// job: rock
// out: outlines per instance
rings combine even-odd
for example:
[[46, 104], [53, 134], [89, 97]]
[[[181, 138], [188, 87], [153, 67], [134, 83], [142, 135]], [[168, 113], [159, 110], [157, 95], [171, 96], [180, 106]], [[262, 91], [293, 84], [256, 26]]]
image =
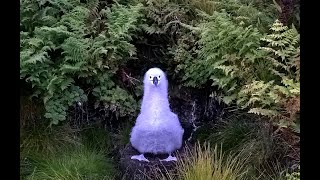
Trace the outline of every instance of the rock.
[[[160, 159], [164, 159], [168, 157], [168, 154], [161, 154], [157, 155], [149, 154], [145, 154], [145, 157], [151, 162], [141, 162], [137, 160], [133, 160], [132, 161], [131, 156], [140, 154], [136, 149], [131, 146], [131, 143], [128, 143], [125, 148], [120, 151], [120, 170], [121, 170], [123, 174], [123, 178], [121, 179], [130, 180], [142, 180], [155, 179], [156, 174], [160, 171], [164, 173], [169, 172], [175, 173], [176, 162], [174, 161], [168, 162], [160, 161]], [[186, 151], [185, 146], [191, 147], [189, 143], [187, 146], [184, 142], [183, 147], [171, 154], [175, 157], [180, 158], [185, 158]]]

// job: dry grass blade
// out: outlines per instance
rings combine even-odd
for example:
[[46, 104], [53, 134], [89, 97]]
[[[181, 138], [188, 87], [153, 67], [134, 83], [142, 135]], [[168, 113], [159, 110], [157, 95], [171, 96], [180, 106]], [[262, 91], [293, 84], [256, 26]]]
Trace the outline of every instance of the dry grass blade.
[[186, 148], [186, 157], [182, 157], [178, 155], [177, 169], [177, 174], [170, 172], [166, 171], [164, 172], [158, 171], [157, 179], [162, 180], [171, 180], [175, 179], [192, 180], [239, 180], [243, 179], [246, 172], [242, 158], [241, 161], [238, 156], [232, 155], [224, 156], [221, 146], [220, 148], [216, 145], [213, 149], [207, 142], [203, 145], [197, 143], [194, 148]]

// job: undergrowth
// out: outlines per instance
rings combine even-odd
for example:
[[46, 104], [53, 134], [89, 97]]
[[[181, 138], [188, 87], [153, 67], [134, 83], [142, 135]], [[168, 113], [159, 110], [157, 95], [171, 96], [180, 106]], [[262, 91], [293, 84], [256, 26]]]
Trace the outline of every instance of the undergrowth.
[[234, 112], [234, 113], [213, 125], [200, 128], [196, 135], [196, 139], [200, 140], [200, 142], [210, 142], [210, 144], [222, 144], [223, 151], [227, 154], [238, 154], [240, 159], [246, 159], [243, 162], [248, 171], [246, 177], [250, 179], [284, 179], [287, 172], [294, 168], [295, 164], [289, 163], [298, 159], [289, 159], [287, 154], [296, 154], [293, 156], [299, 156], [291, 147], [286, 140], [272, 131], [273, 127], [265, 118], [241, 112], [240, 113]]
[[92, 128], [84, 130], [75, 130], [66, 125], [47, 129], [46, 125], [37, 129], [22, 130], [22, 135], [20, 147], [21, 153], [20, 163], [21, 163], [20, 179], [75, 179], [113, 179], [117, 174], [114, 162], [110, 155], [111, 149], [111, 142], [109, 133], [102, 129], [96, 128]]
[[169, 173], [169, 171], [160, 171], [158, 168], [156, 171], [157, 179], [166, 180], [180, 179], [187, 180], [239, 180], [244, 179], [245, 175], [247, 171], [244, 163], [245, 159], [240, 159], [238, 155], [232, 154], [227, 154], [223, 152], [220, 145], [211, 146], [207, 143], [201, 144], [197, 142], [193, 148], [186, 147], [186, 153], [182, 156], [177, 155], [178, 161], [176, 167], [176, 173]]
[[42, 1], [22, 0], [20, 8], [21, 23], [20, 40], [20, 79], [31, 85], [33, 90], [31, 95], [35, 98], [41, 99], [45, 108], [45, 112], [44, 117], [50, 120], [50, 124], [56, 124], [67, 119], [67, 110], [75, 104], [87, 102], [89, 95], [93, 95], [96, 102], [95, 107], [103, 106], [118, 117], [134, 116], [136, 112], [137, 103], [132, 92], [126, 87], [122, 86], [123, 82], [114, 79], [118, 71], [128, 60], [133, 59], [137, 49], [130, 42], [134, 33], [139, 30], [137, 27], [141, 18], [141, 4], [137, 4], [133, 6], [116, 3], [111, 6], [107, 6], [105, 2], [96, 1], [64, 0]]
[[131, 122], [127, 122], [123, 124], [118, 129], [116, 133], [113, 134], [113, 138], [114, 138], [116, 143], [115, 144], [116, 148], [121, 148], [125, 147], [129, 142], [130, 144], [130, 135], [133, 125], [133, 123]]
[[62, 154], [56, 154], [44, 157], [39, 157], [35, 162], [35, 168], [33, 172], [26, 178], [29, 179], [75, 179], [111, 179], [114, 174], [114, 168], [111, 161], [107, 159], [104, 153], [97, 151], [92, 150], [82, 146], [75, 148], [65, 148]]
[[213, 149], [208, 145], [200, 146], [200, 144], [196, 144], [194, 148], [186, 154], [189, 159], [182, 159], [181, 157], [178, 163], [178, 174], [180, 175], [181, 179], [190, 180], [204, 179], [207, 180], [212, 179], [231, 180], [240, 179], [244, 176], [245, 172], [243, 161], [240, 161], [238, 157], [230, 155], [230, 154], [226, 156], [222, 150], [216, 145]]

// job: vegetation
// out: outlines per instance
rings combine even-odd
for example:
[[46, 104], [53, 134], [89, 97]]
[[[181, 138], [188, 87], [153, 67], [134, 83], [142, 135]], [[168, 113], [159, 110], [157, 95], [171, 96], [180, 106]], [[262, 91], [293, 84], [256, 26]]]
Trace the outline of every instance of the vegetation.
[[223, 152], [219, 149], [217, 144], [214, 149], [210, 149], [210, 146], [204, 146], [204, 150], [199, 144], [194, 148], [194, 150], [190, 152], [189, 156], [193, 158], [186, 160], [181, 160], [178, 165], [179, 169], [179, 173], [182, 179], [190, 180], [203, 179], [241, 179], [245, 173], [242, 162], [236, 157], [230, 155], [224, 162]]
[[176, 175], [171, 174], [168, 172], [164, 172], [158, 171], [158, 179], [176, 179], [195, 180], [199, 179], [206, 180], [219, 179], [223, 180], [227, 180], [244, 179], [244, 175], [246, 174], [246, 170], [243, 163], [238, 156], [233, 155], [229, 154], [228, 157], [224, 157], [223, 150], [216, 145], [213, 149], [209, 144], [202, 145], [198, 143], [192, 148], [187, 148], [187, 152], [186, 156], [191, 158], [185, 159], [180, 156], [178, 161], [177, 166], [178, 171]]
[[105, 130], [97, 128], [93, 128], [81, 131], [73, 129], [69, 126], [55, 127], [48, 130], [43, 126], [38, 129], [26, 128], [22, 132], [20, 150], [21, 148], [21, 168], [20, 177], [26, 179], [106, 179], [110, 179], [114, 177], [117, 171], [110, 155], [111, 149], [111, 143], [108, 134]]
[[[218, 86], [223, 92], [221, 99], [227, 104], [234, 102], [241, 108], [250, 108], [249, 113], [265, 115], [270, 117], [293, 122], [296, 115], [300, 110], [299, 102], [300, 91], [299, 70], [299, 65], [300, 61], [299, 56], [299, 37], [296, 29], [289, 29], [277, 20], [271, 27], [272, 33], [264, 37], [257, 29], [252, 26], [244, 27], [233, 22], [230, 16], [226, 12], [221, 13], [215, 12], [205, 23], [201, 23], [196, 27], [189, 28], [197, 32], [200, 31], [200, 39], [194, 43], [199, 44], [199, 48], [195, 50], [193, 56], [186, 50], [178, 50], [179, 58], [184, 59], [190, 57], [186, 63], [179, 66], [179, 71], [183, 71], [185, 75], [182, 80], [184, 81], [186, 86], [196, 87], [212, 82], [212, 86]], [[261, 45], [260, 40], [267, 42], [266, 47]], [[216, 34], [211, 37], [210, 34]]]
[[[119, 4], [115, 4], [111, 7], [106, 6], [99, 10], [99, 1], [94, 5], [85, 4], [78, 1], [56, 0], [58, 1], [47, 1], [23, 0], [21, 6], [21, 47], [20, 72], [21, 78], [31, 84], [34, 90], [32, 96], [42, 98], [46, 110], [45, 117], [51, 120], [51, 124], [57, 124], [66, 119], [68, 107], [78, 102], [87, 102], [89, 93], [96, 97], [96, 104], [103, 102], [105, 107], [119, 116], [134, 115], [137, 104], [134, 100], [131, 93], [122, 88], [112, 80], [120, 66], [126, 62], [129, 58], [135, 54], [135, 47], [129, 42], [132, 38], [132, 34], [137, 28], [136, 22], [139, 21], [141, 5], [126, 7]], [[91, 91], [87, 93], [85, 87], [89, 87]]]
[[[197, 138], [202, 142], [210, 142], [210, 144], [221, 144], [222, 145], [223, 152], [231, 154], [238, 154], [240, 159], [244, 159], [242, 161], [247, 169], [248, 173], [244, 176], [250, 179], [278, 179], [284, 178], [288, 170], [287, 167], [290, 167], [290, 161], [300, 159], [294, 156], [299, 155], [290, 149], [290, 145], [280, 136], [272, 132], [270, 125], [267, 120], [256, 115], [246, 114], [248, 113], [234, 113], [229, 117], [227, 117], [221, 121], [216, 123], [212, 128], [205, 128], [200, 128], [197, 133]], [[292, 158], [288, 158], [289, 153]]]
[[[136, 0], [132, 1], [120, 0], [20, 0], [20, 77], [22, 84], [20, 121], [21, 129], [21, 178], [28, 179], [101, 179], [120, 178], [114, 158], [117, 158], [117, 152], [129, 142], [129, 133], [139, 110], [142, 92], [142, 78], [146, 69], [157, 66], [166, 71], [171, 85], [170, 94], [184, 90], [190, 90], [190, 94], [197, 91], [209, 91], [210, 95], [225, 108], [223, 118], [200, 123], [193, 140], [201, 142], [189, 151], [190, 159], [178, 161], [177, 174], [159, 172], [160, 179], [253, 179], [300, 179], [299, 147], [300, 133], [300, 8], [298, 0]], [[191, 95], [183, 97], [186, 101], [194, 101]], [[204, 92], [201, 98], [209, 99]], [[80, 114], [85, 120], [79, 121]], [[208, 106], [205, 102], [201, 106]]]

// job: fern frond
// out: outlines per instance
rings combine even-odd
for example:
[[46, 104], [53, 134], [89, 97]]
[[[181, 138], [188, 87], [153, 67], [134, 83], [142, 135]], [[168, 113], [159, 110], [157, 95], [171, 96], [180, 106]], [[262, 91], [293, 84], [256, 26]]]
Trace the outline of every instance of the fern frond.
[[59, 70], [61, 71], [62, 75], [69, 74], [67, 73], [73, 74], [77, 72], [81, 72], [81, 70], [85, 70], [81, 68], [87, 63], [82, 61], [81, 61], [79, 62], [78, 62], [74, 64], [70, 65], [71, 64], [63, 64], [61, 68]]
[[75, 82], [72, 78], [68, 78], [64, 80], [61, 82], [61, 83], [60, 87], [62, 91], [71, 86], [71, 84]]
[[281, 32], [287, 30], [288, 28], [289, 27], [285, 26], [277, 19], [274, 23], [270, 29], [273, 31], [277, 32]]
[[81, 6], [78, 6], [73, 9], [73, 10], [66, 14], [62, 16], [62, 17], [59, 23], [60, 24], [67, 27], [73, 32], [80, 35], [85, 35], [85, 28], [86, 30], [85, 19], [87, 18], [90, 11], [86, 8]]
[[[49, 61], [48, 54], [47, 52], [41, 52], [37, 53], [31, 56], [27, 59], [26, 60], [21, 62], [21, 66], [25, 66], [31, 64], [42, 63], [46, 61]], [[30, 51], [27, 51], [28, 55], [30, 54]], [[23, 57], [27, 55], [25, 54], [23, 54]], [[25, 50], [24, 52], [26, 52]]]
[[71, 62], [75, 62], [86, 61], [89, 55], [89, 53], [88, 51], [90, 46], [89, 43], [89, 39], [78, 39], [73, 37], [69, 37], [69, 38], [65, 40], [63, 44], [61, 46], [63, 50], [64, 50], [62, 54], [65, 55], [65, 60], [66, 62], [70, 61]]
[[67, 27], [60, 25], [62, 26], [52, 27], [48, 27], [44, 26], [39, 28], [36, 28], [35, 31], [36, 36], [41, 37], [46, 37], [53, 38], [54, 36], [55, 35], [65, 37], [73, 36], [74, 34], [72, 32], [68, 31]]
[[262, 115], [272, 117], [276, 116], [278, 114], [277, 111], [271, 110], [260, 108], [253, 108], [251, 109], [247, 112], [252, 113], [259, 115]]

